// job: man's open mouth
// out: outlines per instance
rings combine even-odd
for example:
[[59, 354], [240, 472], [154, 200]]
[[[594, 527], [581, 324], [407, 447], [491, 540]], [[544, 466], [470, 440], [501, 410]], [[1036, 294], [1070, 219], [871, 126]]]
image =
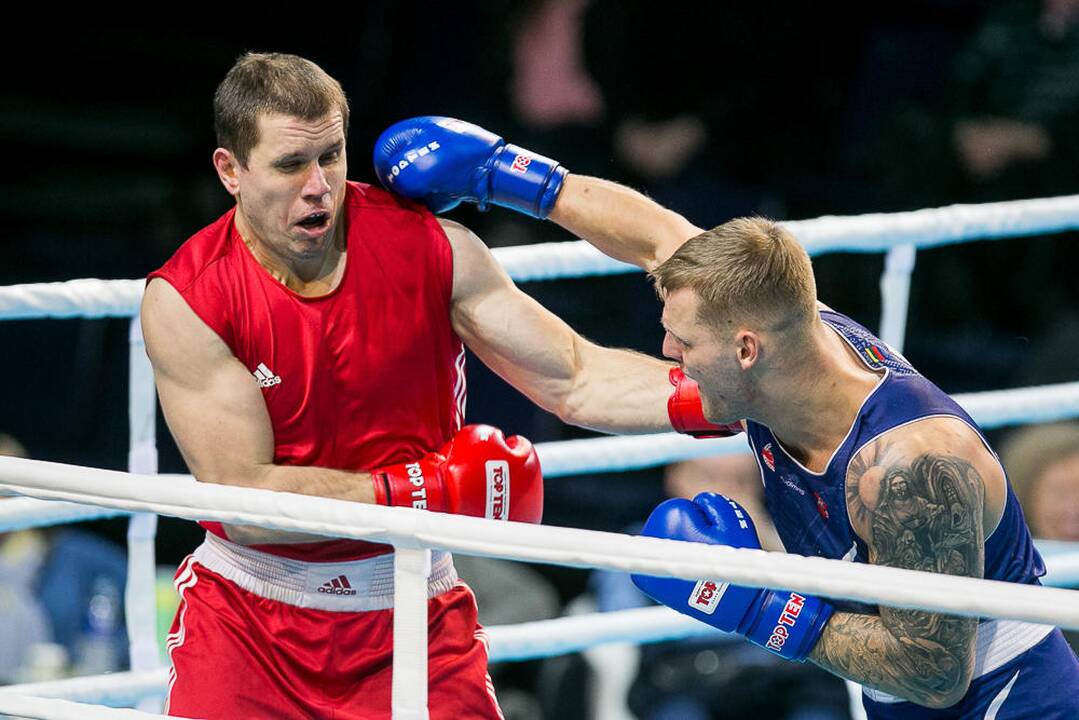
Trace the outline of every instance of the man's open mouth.
[[331, 215], [325, 211], [319, 211], [306, 216], [296, 223], [298, 226], [310, 229], [316, 229], [324, 226], [328, 224]]

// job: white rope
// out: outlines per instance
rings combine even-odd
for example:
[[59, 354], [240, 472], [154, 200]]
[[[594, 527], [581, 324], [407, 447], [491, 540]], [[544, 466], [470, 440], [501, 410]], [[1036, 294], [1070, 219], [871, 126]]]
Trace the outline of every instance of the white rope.
[[[747, 451], [744, 436], [704, 441], [669, 433], [647, 435], [606, 437], [536, 444], [546, 478], [595, 472], [620, 471], [650, 467], [693, 458]], [[982, 429], [994, 429], [1002, 426], [1051, 421], [1079, 416], [1079, 382], [956, 395], [952, 398], [969, 412]]]
[[1079, 412], [1079, 382], [1072, 382], [1026, 388], [953, 395], [953, 399], [963, 407], [983, 429], [994, 429], [1003, 426], [1049, 422], [1076, 417]]
[[[744, 436], [709, 440], [699, 440], [673, 433], [633, 436], [611, 436], [536, 444], [545, 477], [550, 478], [599, 472], [613, 472], [654, 467], [684, 460], [747, 451]], [[1045, 386], [955, 395], [954, 399], [986, 430], [1004, 426], [1060, 420], [1079, 416], [1079, 382]], [[125, 515], [119, 510], [60, 503], [43, 503], [26, 497], [0, 503], [0, 531], [9, 531], [33, 527]], [[173, 484], [177, 481], [195, 482], [191, 475], [163, 474], [156, 476]]]
[[73, 317], [132, 317], [137, 314], [144, 284], [144, 280], [117, 280], [79, 279], [63, 282], [24, 284], [0, 287], [0, 319], [68, 318]]
[[1061, 555], [1044, 558], [1048, 574], [1042, 579], [1044, 585], [1059, 587], [1079, 587], [1079, 552], [1069, 555]]
[[[155, 542], [158, 518], [152, 513], [130, 517], [127, 536], [127, 579], [124, 597], [124, 613], [129, 645], [129, 664], [132, 670], [149, 670], [161, 666], [156, 627], [156, 565]], [[128, 471], [153, 476], [158, 470], [156, 443], [156, 393], [151, 365], [145, 349], [139, 317], [134, 317], [129, 324], [128, 418], [129, 424]], [[145, 710], [154, 709], [149, 703], [138, 709]]]
[[142, 720], [155, 719], [159, 720], [162, 716], [129, 709], [117, 709], [73, 702], [65, 700], [50, 699], [21, 696], [5, 692], [0, 694], [0, 714], [21, 718], [29, 718], [37, 720]]
[[[0, 503], [0, 533], [24, 529], [129, 515], [127, 511], [88, 505], [44, 500], [28, 497], [16, 497]], [[1071, 544], [1058, 555], [1051, 555], [1043, 551], [1048, 542], [1038, 540], [1037, 545], [1046, 557], [1048, 573], [1042, 580], [1043, 584], [1058, 587], [1079, 587], [1079, 544]], [[191, 475], [158, 475], [156, 480], [166, 482], [195, 482]]]
[[[838, 251], [861, 252], [881, 252], [903, 245], [922, 248], [982, 239], [997, 239], [1059, 232], [1079, 228], [1079, 195], [971, 205], [957, 205], [897, 213], [877, 213], [842, 217], [830, 216], [784, 223], [812, 255]], [[541, 280], [633, 272], [638, 268], [604, 256], [583, 241], [500, 248], [494, 252], [512, 278], [518, 281]]]
[[155, 670], [111, 673], [103, 675], [69, 678], [58, 680], [19, 684], [0, 688], [0, 697], [8, 693], [43, 698], [50, 698], [117, 707], [133, 706], [144, 700], [164, 697], [167, 687], [169, 670], [164, 667]]
[[15, 497], [0, 502], [0, 532], [7, 532], [25, 529], [122, 516], [130, 514], [120, 510], [71, 503], [44, 501], [28, 497]]
[[652, 643], [698, 636], [711, 635], [717, 638], [733, 637], [710, 626], [664, 607], [647, 607], [603, 613], [594, 613], [488, 628], [490, 643], [490, 658], [492, 662], [529, 660], [567, 654], [610, 643]]
[[899, 607], [910, 607], [968, 616], [1001, 617], [1079, 629], [1079, 592], [941, 575], [833, 560], [592, 531], [501, 522], [400, 508], [389, 508], [286, 493], [196, 483], [172, 486], [153, 481], [153, 477], [13, 458], [0, 458], [0, 489], [46, 498], [80, 502], [193, 519], [220, 521], [402, 545], [444, 549], [469, 554], [580, 567], [591, 567], [685, 578], [714, 577], [739, 584], [794, 589], [820, 595]]
[[[490, 627], [486, 628], [489, 642], [489, 661], [493, 663], [542, 658], [571, 653], [597, 646], [617, 642], [657, 642], [704, 635], [724, 637], [724, 633], [663, 607], [650, 607], [639, 609], [565, 617], [551, 620]], [[17, 685], [0, 688], [0, 696], [6, 693], [46, 698], [54, 698], [113, 706], [131, 706], [145, 699], [162, 697], [167, 689], [168, 670], [161, 669], [153, 671], [128, 672]]]
[[[838, 251], [881, 252], [900, 245], [927, 247], [979, 239], [994, 239], [1052, 233], [1079, 228], [1079, 196], [1060, 197], [971, 205], [958, 205], [891, 214], [878, 213], [844, 217], [827, 216], [815, 219], [785, 223], [812, 254]], [[28, 284], [0, 287], [0, 319], [80, 317], [135, 316], [145, 281], [82, 279], [57, 283]], [[516, 282], [632, 272], [638, 269], [605, 256], [582, 240], [494, 249], [495, 256]]]
[[[658, 606], [603, 613], [596, 613], [486, 628], [489, 641], [489, 662], [494, 663], [539, 659], [577, 652], [604, 645], [618, 643], [642, 644], [709, 636], [719, 641], [742, 641], [739, 636], [724, 633], [665, 607]], [[168, 676], [165, 670], [136, 673], [114, 673], [106, 675], [13, 686], [0, 689], [0, 697], [5, 692], [42, 697], [54, 697], [115, 706], [132, 705], [144, 699], [161, 697], [166, 691]]]
[[811, 220], [789, 222], [785, 223], [811, 254], [840, 251], [859, 252], [881, 252], [893, 247], [910, 244], [920, 249], [983, 239], [999, 239], [1060, 232], [1079, 228], [1079, 195], [1046, 198], [981, 204], [961, 204], [896, 213], [875, 213], [841, 217], [825, 216]]
[[633, 436], [607, 436], [575, 440], [537, 443], [536, 448], [545, 478], [550, 478], [598, 472], [615, 472], [659, 466], [676, 461], [727, 454], [744, 453], [749, 449], [744, 435], [718, 439], [698, 440], [675, 432]]

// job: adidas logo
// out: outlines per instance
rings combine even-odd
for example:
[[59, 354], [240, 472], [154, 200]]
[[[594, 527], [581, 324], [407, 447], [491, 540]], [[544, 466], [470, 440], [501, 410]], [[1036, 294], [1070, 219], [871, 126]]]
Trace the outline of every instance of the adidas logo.
[[352, 589], [350, 583], [345, 575], [339, 575], [338, 577], [321, 585], [317, 590], [320, 593], [336, 595], [345, 595], [354, 596], [357, 594], [356, 590]]
[[259, 387], [264, 388], [272, 387], [281, 383], [281, 378], [273, 373], [264, 363], [260, 363], [257, 368], [252, 372], [257, 381]]

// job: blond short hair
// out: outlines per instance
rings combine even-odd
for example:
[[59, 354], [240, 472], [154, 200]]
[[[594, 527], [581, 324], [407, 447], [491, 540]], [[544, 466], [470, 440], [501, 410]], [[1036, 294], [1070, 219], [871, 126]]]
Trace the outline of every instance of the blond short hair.
[[701, 299], [699, 314], [702, 321], [717, 324], [723, 321], [758, 321], [778, 330], [808, 329], [817, 317], [815, 281], [809, 257], [802, 245], [781, 225], [766, 218], [751, 217], [734, 219], [691, 238], [651, 273], [661, 297], [675, 290], [689, 288]]

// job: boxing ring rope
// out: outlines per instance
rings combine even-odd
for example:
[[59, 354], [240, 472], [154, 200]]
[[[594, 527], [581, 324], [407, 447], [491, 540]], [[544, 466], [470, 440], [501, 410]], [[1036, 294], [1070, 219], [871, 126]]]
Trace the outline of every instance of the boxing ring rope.
[[[723, 637], [724, 633], [663, 607], [651, 607], [605, 613], [597, 613], [503, 626], [486, 627], [489, 640], [489, 659], [491, 663], [538, 659], [585, 650], [603, 644], [619, 642], [644, 643], [711, 635]], [[158, 697], [167, 691], [168, 669], [158, 669], [153, 671], [122, 672], [101, 676], [75, 678], [19, 685], [0, 688], [0, 698], [6, 692], [35, 697], [51, 697], [114, 706], [134, 705], [143, 700]]]
[[30, 718], [46, 720], [142, 720], [159, 719], [161, 715], [128, 709], [117, 709], [59, 699], [36, 697], [3, 692], [0, 696], [0, 716], [7, 717]]
[[[443, 548], [466, 554], [690, 578], [713, 577], [742, 584], [795, 588], [820, 595], [902, 607], [914, 607], [978, 617], [1002, 617], [1079, 628], [1079, 592], [942, 575], [831, 560], [592, 531], [490, 521], [484, 519], [370, 505], [263, 490], [196, 483], [163, 483], [150, 476], [13, 458], [0, 458], [0, 490], [42, 498], [81, 502], [137, 512], [150, 512], [197, 520], [210, 520], [385, 542], [401, 548]], [[563, 643], [574, 649], [604, 639], [640, 639], [642, 625], [654, 636], [680, 637], [700, 631], [700, 625], [660, 607], [634, 611], [633, 623], [625, 623], [627, 613], [607, 617], [608, 627], [593, 627], [581, 638], [582, 628], [594, 626], [596, 618], [568, 618], [545, 625], [542, 639], [533, 627], [517, 627], [493, 635], [492, 657], [532, 657], [535, 653], [552, 654], [551, 644]]]
[[[962, 204], [897, 213], [875, 213], [852, 216], [826, 216], [809, 220], [784, 222], [812, 255], [834, 252], [872, 253], [955, 244], [975, 240], [989, 240], [1048, 234], [1079, 229], [1079, 195], [979, 204]], [[0, 319], [15, 319], [79, 317], [135, 317], [144, 281], [82, 279], [63, 282], [0, 286]], [[520, 282], [636, 272], [640, 269], [607, 257], [583, 240], [498, 248], [492, 251], [511, 277]], [[909, 263], [897, 262], [899, 270]]]
[[[882, 303], [881, 338], [898, 349], [902, 349], [910, 282], [917, 248], [982, 239], [993, 239], [1052, 233], [1079, 228], [1079, 195], [978, 205], [960, 205], [902, 213], [820, 218], [786, 223], [812, 254], [838, 251], [887, 253], [881, 281]], [[130, 433], [129, 470], [150, 475], [157, 473], [155, 402], [151, 371], [143, 348], [137, 315], [143, 280], [88, 280], [0, 287], [0, 319], [83, 317], [132, 317], [129, 410]], [[133, 516], [128, 533], [129, 580], [126, 595], [132, 667], [136, 671], [157, 666], [157, 646], [153, 631], [153, 540], [156, 530], [156, 514]], [[621, 464], [620, 468], [639, 467], [690, 457], [734, 451], [717, 443], [700, 443], [684, 438], [662, 435], [643, 438], [603, 438], [575, 442], [573, 447], [550, 443], [544, 461], [549, 476], [597, 469], [578, 457], [595, 454], [627, 457], [626, 448], [632, 449], [635, 465]], [[630, 272], [638, 269], [606, 257], [582, 241], [497, 249], [493, 252], [515, 281], [525, 281]], [[1021, 421], [1041, 421], [1075, 416], [1079, 383], [1001, 392], [1013, 395], [991, 399], [992, 392], [969, 396], [973, 402], [986, 402], [984, 426]], [[81, 512], [118, 514], [114, 511], [84, 510], [68, 507], [61, 510], [74, 520]], [[1007, 404], [1022, 405], [1048, 400], [1026, 415]], [[41, 519], [49, 515], [33, 505], [25, 505]], [[605, 451], [585, 443], [614, 443]], [[14, 509], [0, 515], [0, 522], [16, 514]]]
[[1079, 592], [943, 575], [841, 561], [587, 530], [518, 523], [492, 522], [487, 519], [341, 501], [333, 499], [206, 483], [165, 484], [151, 476], [0, 456], [0, 491], [179, 517], [373, 541], [413, 549], [439, 548], [472, 555], [691, 578], [716, 576], [735, 583], [779, 588], [792, 587], [812, 593], [898, 607], [912, 607], [978, 617], [1002, 617], [1030, 622], [1059, 624], [1079, 629]]

